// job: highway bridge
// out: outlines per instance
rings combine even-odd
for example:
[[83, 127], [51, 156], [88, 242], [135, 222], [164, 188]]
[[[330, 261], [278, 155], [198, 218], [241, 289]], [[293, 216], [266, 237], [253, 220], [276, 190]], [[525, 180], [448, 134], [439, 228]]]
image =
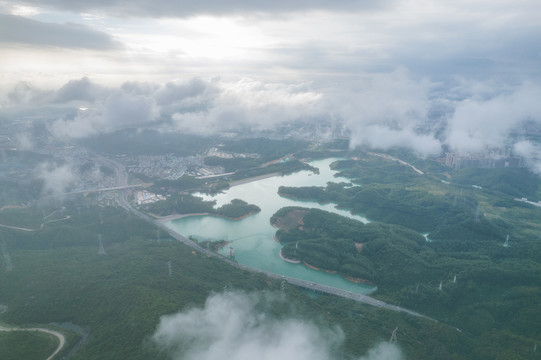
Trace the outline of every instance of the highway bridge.
[[151, 183], [141, 183], [143, 184], [128, 185], [109, 187], [105, 188], [93, 189], [86, 189], [74, 191], [66, 193], [65, 194], [65, 195], [69, 195], [85, 193], [103, 192], [108, 191], [121, 190], [133, 188], [147, 187], [153, 184]]

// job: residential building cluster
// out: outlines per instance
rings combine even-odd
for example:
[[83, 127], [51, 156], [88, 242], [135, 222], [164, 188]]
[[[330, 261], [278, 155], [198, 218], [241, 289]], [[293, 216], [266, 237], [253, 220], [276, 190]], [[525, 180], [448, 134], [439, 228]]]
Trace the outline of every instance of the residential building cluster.
[[122, 162], [126, 164], [127, 171], [134, 174], [141, 174], [153, 178], [158, 178], [170, 180], [175, 180], [186, 174], [192, 176], [201, 176], [219, 174], [225, 172], [222, 166], [209, 166], [204, 163], [204, 158], [199, 156], [178, 157], [172, 154], [165, 155], [150, 155], [128, 156], [123, 158]]
[[165, 200], [165, 197], [161, 195], [157, 194], [151, 193], [145, 190], [135, 191], [135, 203], [138, 205], [153, 203], [161, 200]]
[[259, 158], [260, 156], [259, 154], [255, 153], [235, 153], [222, 151], [217, 148], [218, 147], [215, 147], [211, 148], [207, 151], [206, 156], [213, 157], [218, 157], [226, 159], [241, 158]]

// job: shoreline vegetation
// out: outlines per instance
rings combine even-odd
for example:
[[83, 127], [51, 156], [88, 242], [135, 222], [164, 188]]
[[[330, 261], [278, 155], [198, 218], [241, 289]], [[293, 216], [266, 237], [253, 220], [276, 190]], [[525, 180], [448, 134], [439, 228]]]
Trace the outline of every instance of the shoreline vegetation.
[[273, 177], [279, 176], [283, 176], [284, 175], [280, 172], [272, 172], [274, 173], [270, 173], [252, 177], [250, 177], [243, 179], [231, 181], [229, 184], [230, 187], [232, 187], [244, 184], [261, 180]]
[[173, 196], [163, 201], [154, 203], [143, 209], [162, 223], [182, 218], [188, 216], [213, 216], [222, 217], [229, 220], [239, 220], [261, 211], [259, 207], [239, 199], [234, 199], [216, 209], [215, 207], [215, 201], [206, 201], [199, 197], [189, 194], [184, 194]]
[[[319, 270], [338, 275], [351, 282], [375, 285], [375, 283], [366, 277], [374, 275], [369, 262], [360, 254], [363, 246], [356, 242], [356, 235], [364, 225], [358, 221], [349, 219], [323, 211], [298, 207], [284, 207], [276, 212], [270, 219], [271, 225], [277, 229], [273, 239], [283, 245], [280, 251], [280, 259], [289, 262], [300, 263], [313, 270]], [[347, 229], [343, 232], [336, 224], [340, 224]], [[337, 241], [330, 239], [336, 237]]]
[[299, 260], [295, 260], [284, 257], [282, 253], [282, 249], [280, 249], [279, 253], [279, 257], [284, 261], [295, 264], [299, 264], [302, 262]]
[[166, 223], [184, 218], [189, 217], [206, 216], [210, 216], [222, 218], [232, 221], [238, 221], [250, 216], [258, 213], [258, 211], [252, 211], [238, 217], [231, 217], [224, 215], [212, 213], [198, 213], [178, 214], [174, 214], [163, 216], [159, 216], [155, 214], [149, 214], [155, 217], [158, 222], [162, 223]]

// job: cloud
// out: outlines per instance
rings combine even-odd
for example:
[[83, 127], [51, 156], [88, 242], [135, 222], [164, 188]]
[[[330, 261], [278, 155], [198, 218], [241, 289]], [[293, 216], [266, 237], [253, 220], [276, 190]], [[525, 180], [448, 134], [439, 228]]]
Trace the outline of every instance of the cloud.
[[26, 133], [20, 133], [16, 135], [16, 139], [15, 143], [16, 143], [19, 150], [24, 151], [29, 151], [33, 149], [34, 147], [33, 141], [31, 139], [30, 134]]
[[155, 121], [159, 113], [158, 109], [153, 98], [145, 95], [131, 93], [122, 88], [109, 94], [105, 100], [98, 100], [87, 110], [81, 110], [74, 119], [60, 119], [56, 121], [51, 125], [50, 130], [53, 135], [60, 137], [82, 138], [92, 136], [99, 133], [104, 133], [128, 127], [137, 127]]
[[67, 189], [74, 184], [76, 178], [72, 170], [71, 165], [67, 164], [59, 166], [50, 163], [46, 163], [38, 167], [38, 177], [44, 181], [42, 194], [45, 196], [51, 196], [62, 199]]
[[88, 77], [84, 77], [77, 80], [71, 80], [64, 85], [55, 93], [54, 97], [53, 102], [63, 103], [78, 100], [90, 102], [96, 100], [99, 96], [105, 89], [102, 87], [90, 81]]
[[[232, 360], [258, 359], [265, 360], [277, 359], [286, 360], [290, 359], [301, 360], [329, 360], [334, 358], [333, 354], [343, 342], [344, 336], [340, 328], [319, 328], [315, 324], [298, 319], [274, 319], [265, 312], [265, 308], [273, 299], [260, 294], [248, 294], [237, 292], [210, 295], [203, 308], [195, 308], [172, 315], [162, 317], [152, 339], [161, 349], [168, 352], [172, 359], [201, 360], [227, 359]], [[396, 360], [402, 358], [400, 351], [395, 345], [380, 346], [370, 351], [366, 359], [375, 359], [374, 356], [386, 355], [382, 359]]]
[[402, 354], [399, 348], [395, 345], [390, 343], [386, 343], [382, 342], [375, 347], [369, 351], [367, 355], [360, 358], [359, 360], [393, 360], [402, 359]]
[[525, 84], [517, 88], [502, 94], [485, 99], [476, 99], [468, 98], [458, 104], [453, 115], [448, 121], [446, 142], [453, 151], [462, 152], [481, 152], [493, 148], [500, 148], [513, 142], [512, 135], [520, 130], [522, 124], [528, 122], [541, 123], [541, 87], [531, 84]]
[[216, 82], [203, 80], [202, 78], [196, 77], [183, 82], [179, 80], [166, 83], [163, 87], [158, 90], [155, 95], [157, 103], [162, 106], [177, 105], [185, 107], [190, 107], [201, 101], [207, 101], [219, 94], [219, 89]]
[[535, 173], [541, 175], [541, 144], [535, 144], [529, 141], [520, 141], [514, 144], [513, 150], [516, 155], [521, 156], [525, 158], [530, 169]]
[[37, 46], [69, 48], [81, 48], [97, 50], [108, 50], [120, 48], [120, 45], [109, 35], [103, 32], [96, 31], [82, 25], [70, 23], [63, 24], [47, 23], [19, 16], [0, 14], [0, 43], [13, 43]]
[[200, 134], [218, 134], [225, 131], [232, 131], [247, 130], [253, 132], [275, 129], [278, 124], [288, 123], [301, 119], [306, 119], [320, 114], [320, 106], [321, 94], [312, 90], [304, 84], [291, 85], [279, 83], [265, 83], [250, 79], [243, 79], [236, 82], [229, 83], [225, 82], [219, 84], [219, 92], [214, 93], [216, 96], [210, 104], [208, 108], [201, 111], [173, 114], [173, 119], [179, 131]]
[[378, 8], [391, 1], [386, 0], [377, 2], [366, 0], [301, 0], [297, 1], [279, 0], [272, 1], [254, 0], [204, 0], [198, 1], [178, 0], [166, 0], [158, 2], [147, 0], [128, 1], [124, 0], [109, 1], [105, 0], [86, 1], [82, 0], [53, 0], [49, 1], [39, 0], [27, 0], [20, 3], [44, 7], [52, 7], [60, 9], [66, 9], [76, 12], [99, 12], [125, 16], [128, 15], [146, 17], [185, 17], [200, 14], [211, 14], [215, 15], [257, 13], [280, 13], [297, 11], [333, 9], [341, 11]]
[[44, 101], [51, 95], [50, 91], [40, 89], [28, 82], [24, 81], [20, 81], [7, 92], [6, 101], [9, 105], [21, 105], [40, 104]]
[[[358, 81], [345, 84], [266, 82], [245, 77], [236, 81], [197, 77], [171, 81], [163, 84], [147, 82], [127, 82], [116, 88], [106, 88], [85, 77], [67, 82], [57, 90], [42, 90], [24, 82], [20, 83], [9, 92], [8, 98], [21, 109], [26, 106], [42, 109], [48, 105], [56, 114], [63, 111], [49, 127], [50, 132], [58, 137], [82, 138], [126, 128], [137, 128], [152, 125], [162, 131], [209, 135], [220, 135], [226, 133], [239, 133], [257, 135], [278, 130], [282, 133], [288, 128], [296, 129], [295, 125], [315, 128], [320, 127], [320, 132], [330, 131], [325, 124], [332, 124], [350, 138], [350, 148], [363, 147], [378, 150], [386, 150], [399, 147], [409, 149], [421, 157], [439, 155], [443, 148], [462, 153], [489, 151], [514, 144], [526, 138], [531, 129], [541, 128], [541, 86], [534, 83], [511, 86], [496, 82], [483, 82], [458, 79], [452, 88], [415, 76], [403, 67], [389, 73], [367, 75]], [[80, 107], [81, 101], [89, 110], [79, 110], [75, 116], [73, 106]], [[516, 147], [533, 156], [535, 152], [528, 152], [523, 145]], [[528, 155], [529, 164], [536, 164], [534, 158]]]
[[441, 152], [441, 145], [433, 133], [427, 132], [427, 115], [431, 105], [428, 96], [431, 84], [425, 80], [417, 81], [413, 80], [405, 69], [399, 69], [389, 74], [379, 74], [364, 81], [358, 90], [339, 94], [331, 98], [330, 109], [334, 109], [344, 120], [351, 133], [350, 147], [366, 146], [373, 149], [386, 150], [395, 147], [408, 147], [421, 156], [434, 155]]
[[391, 129], [385, 126], [373, 125], [368, 125], [360, 128], [356, 128], [351, 137], [350, 142], [350, 147], [354, 148], [358, 146], [365, 146], [372, 149], [379, 150], [388, 150], [394, 148], [403, 148], [410, 149], [420, 156], [425, 157], [431, 155], [438, 155], [442, 149], [440, 141], [430, 134], [420, 134], [409, 128], [401, 129]]

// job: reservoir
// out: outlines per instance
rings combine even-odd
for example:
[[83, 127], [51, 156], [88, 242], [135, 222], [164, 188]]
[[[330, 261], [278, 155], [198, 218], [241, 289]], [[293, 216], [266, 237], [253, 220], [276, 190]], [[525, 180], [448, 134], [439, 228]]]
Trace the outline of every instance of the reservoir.
[[215, 200], [217, 207], [227, 203], [234, 199], [240, 199], [250, 204], [255, 204], [261, 208], [261, 212], [236, 221], [213, 216], [189, 216], [166, 223], [169, 228], [187, 237], [192, 236], [199, 240], [225, 240], [232, 243], [221, 250], [223, 255], [229, 255], [229, 246], [233, 247], [235, 252], [235, 260], [242, 264], [278, 274], [335, 287], [355, 293], [366, 294], [374, 290], [373, 286], [353, 283], [340, 276], [320, 270], [315, 270], [300, 264], [289, 263], [281, 259], [279, 255], [282, 245], [274, 240], [274, 235], [277, 229], [270, 225], [270, 217], [279, 209], [286, 206], [300, 206], [310, 208], [316, 208], [359, 220], [366, 223], [366, 219], [360, 216], [353, 215], [347, 211], [338, 209], [332, 204], [321, 205], [316, 202], [298, 201], [278, 196], [278, 187], [283, 186], [295, 187], [310, 186], [326, 186], [327, 182], [349, 182], [349, 179], [333, 177], [336, 171], [331, 170], [329, 164], [338, 159], [325, 159], [309, 163], [320, 170], [318, 175], [310, 171], [303, 171], [284, 176], [277, 176], [237, 185], [222, 193], [211, 196], [203, 194], [195, 194], [207, 200]]

